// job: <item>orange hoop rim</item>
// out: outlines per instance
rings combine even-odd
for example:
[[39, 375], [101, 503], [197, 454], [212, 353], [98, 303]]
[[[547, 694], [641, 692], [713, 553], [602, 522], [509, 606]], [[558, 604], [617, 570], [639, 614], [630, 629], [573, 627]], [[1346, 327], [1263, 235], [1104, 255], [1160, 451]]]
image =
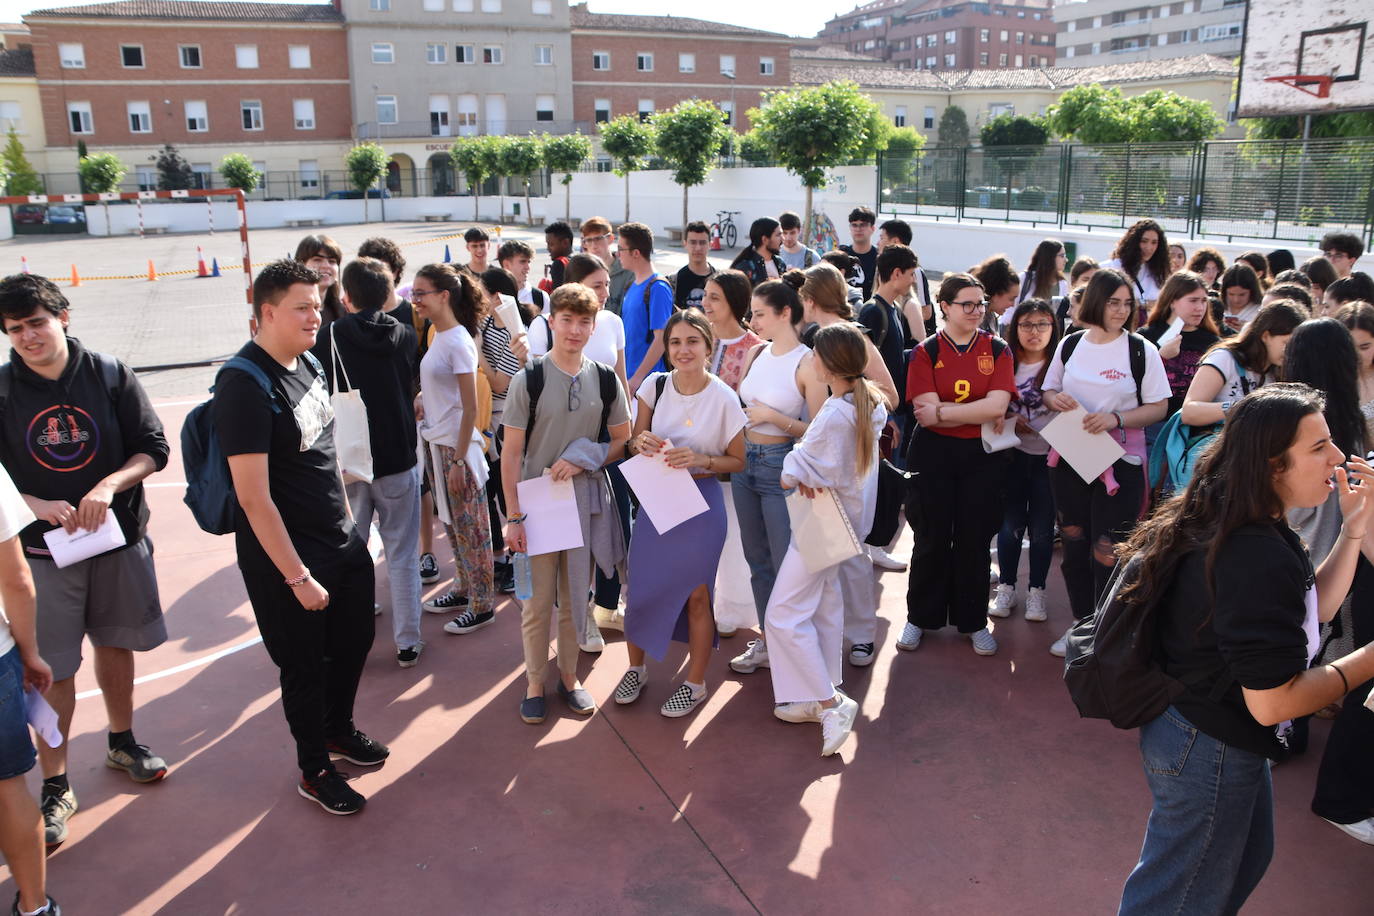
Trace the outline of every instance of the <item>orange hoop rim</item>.
[[1263, 81], [1282, 83], [1300, 91], [1318, 98], [1328, 98], [1334, 77], [1326, 75], [1309, 75], [1296, 74], [1268, 77]]

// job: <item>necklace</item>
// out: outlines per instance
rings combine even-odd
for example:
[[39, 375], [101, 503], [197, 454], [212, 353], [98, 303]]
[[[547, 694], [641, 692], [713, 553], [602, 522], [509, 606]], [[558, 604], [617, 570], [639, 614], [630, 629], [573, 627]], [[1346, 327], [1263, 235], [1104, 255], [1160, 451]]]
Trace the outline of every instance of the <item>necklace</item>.
[[684, 416], [684, 426], [689, 427], [694, 427], [694, 420], [692, 410], [695, 396], [701, 392], [699, 391], [688, 394], [682, 392], [677, 383], [676, 373], [673, 374], [672, 381], [674, 390], [678, 397], [681, 403]]

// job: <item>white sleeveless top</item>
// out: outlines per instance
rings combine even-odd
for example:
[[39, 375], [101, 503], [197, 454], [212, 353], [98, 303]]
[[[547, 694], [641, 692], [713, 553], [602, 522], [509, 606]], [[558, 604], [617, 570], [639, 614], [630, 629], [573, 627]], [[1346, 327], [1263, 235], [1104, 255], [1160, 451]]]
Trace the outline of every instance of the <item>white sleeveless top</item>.
[[[801, 359], [811, 350], [804, 345], [799, 344], [781, 356], [773, 356], [771, 343], [760, 352], [739, 385], [738, 394], [746, 406], [765, 405], [789, 417], [800, 419], [806, 410], [805, 398], [796, 380], [796, 372]], [[772, 423], [762, 423], [749, 428], [757, 434], [772, 436], [794, 436]]]

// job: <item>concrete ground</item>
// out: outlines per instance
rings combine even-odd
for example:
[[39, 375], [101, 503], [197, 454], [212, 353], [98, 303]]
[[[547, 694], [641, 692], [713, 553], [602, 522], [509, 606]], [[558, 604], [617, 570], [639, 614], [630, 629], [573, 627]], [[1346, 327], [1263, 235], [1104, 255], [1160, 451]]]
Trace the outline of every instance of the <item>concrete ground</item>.
[[[165, 783], [139, 787], [103, 765], [105, 716], [89, 666], [80, 672], [69, 776], [81, 803], [66, 844], [50, 856], [50, 888], [69, 913], [654, 913], [989, 913], [1111, 913], [1137, 855], [1149, 804], [1133, 735], [1078, 717], [1061, 684], [1061, 663], [1045, 650], [1070, 619], [1059, 574], [1051, 573], [1049, 622], [997, 621], [998, 655], [982, 659], [953, 633], [929, 634], [915, 653], [897, 653], [893, 644], [904, 618], [905, 574], [881, 575], [880, 650], [871, 668], [845, 670], [845, 687], [863, 707], [854, 735], [837, 757], [819, 758], [819, 728], [774, 720], [767, 672], [735, 676], [725, 664], [749, 636], [724, 639], [707, 681], [712, 698], [691, 718], [670, 721], [656, 711], [686, 662], [680, 647], [651, 673], [640, 703], [616, 707], [610, 697], [627, 660], [620, 635], [611, 631], [601, 657], [582, 655], [579, 672], [601, 708], [590, 720], [575, 717], [550, 693], [550, 720], [530, 727], [516, 716], [523, 688], [518, 605], [505, 601], [493, 626], [465, 637], [445, 635], [440, 615], [425, 615], [425, 654], [413, 670], [395, 666], [389, 612], [382, 615], [358, 699], [357, 724], [393, 748], [387, 764], [370, 771], [344, 764], [370, 803], [356, 818], [333, 818], [296, 796], [293, 749], [280, 710], [275, 670], [259, 643], [230, 540], [201, 533], [182, 502], [179, 426], [209, 380], [201, 370], [147, 377], [174, 451], [169, 468], [150, 479], [151, 529], [171, 640], [139, 658], [136, 734], [173, 766]], [[1312, 815], [1307, 808], [1328, 725], [1317, 721], [1308, 754], [1275, 770], [1277, 849], [1247, 914], [1367, 913], [1374, 883], [1369, 850]], [[241, 301], [184, 318], [225, 280], [95, 281], [74, 291], [74, 333], [131, 361], [190, 352], [232, 353], [244, 313]], [[107, 273], [154, 250], [182, 257], [182, 239], [62, 241], [62, 253], [26, 242], [0, 246], [0, 259], [27, 252], [33, 269], [79, 257]], [[413, 246], [415, 265], [435, 257], [434, 226], [386, 228]], [[254, 233], [256, 260], [289, 248], [297, 235]], [[332, 229], [347, 251], [380, 226]], [[440, 536], [436, 552], [449, 575], [452, 559]], [[0, 901], [14, 890], [0, 868]], [[377, 596], [388, 602], [382, 565]]]

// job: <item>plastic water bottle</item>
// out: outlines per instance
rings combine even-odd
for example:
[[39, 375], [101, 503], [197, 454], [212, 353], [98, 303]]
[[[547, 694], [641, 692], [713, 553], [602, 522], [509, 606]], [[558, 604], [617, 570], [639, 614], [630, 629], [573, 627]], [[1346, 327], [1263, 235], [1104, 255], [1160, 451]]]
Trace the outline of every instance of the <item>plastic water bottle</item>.
[[527, 554], [522, 552], [518, 552], [513, 555], [515, 595], [518, 600], [523, 601], [529, 600], [532, 596], [532, 576], [530, 560]]

